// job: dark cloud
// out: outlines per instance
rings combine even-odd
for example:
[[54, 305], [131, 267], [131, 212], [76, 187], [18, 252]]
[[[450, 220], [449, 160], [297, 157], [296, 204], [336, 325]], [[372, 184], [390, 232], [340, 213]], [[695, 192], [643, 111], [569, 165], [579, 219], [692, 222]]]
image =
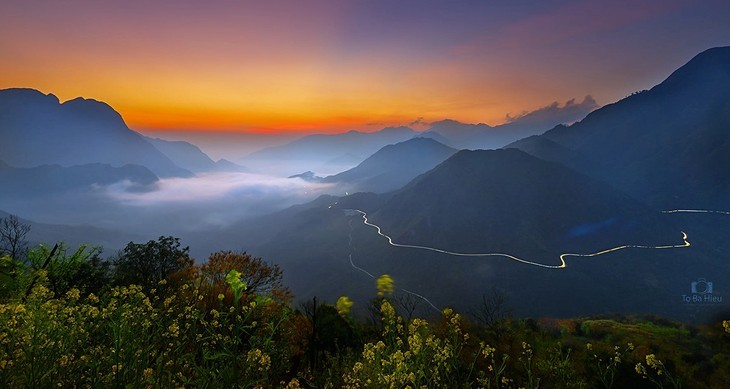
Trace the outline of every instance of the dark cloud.
[[575, 99], [571, 99], [565, 102], [562, 106], [556, 101], [548, 105], [532, 111], [526, 111], [520, 114], [513, 116], [509, 114], [505, 116], [508, 123], [513, 123], [534, 125], [544, 123], [571, 123], [582, 119], [589, 113], [599, 107], [596, 101], [591, 95], [587, 95], [581, 103], [576, 103]]
[[424, 117], [419, 117], [408, 125], [410, 125], [411, 126], [426, 125], [430, 123], [428, 123], [424, 121]]

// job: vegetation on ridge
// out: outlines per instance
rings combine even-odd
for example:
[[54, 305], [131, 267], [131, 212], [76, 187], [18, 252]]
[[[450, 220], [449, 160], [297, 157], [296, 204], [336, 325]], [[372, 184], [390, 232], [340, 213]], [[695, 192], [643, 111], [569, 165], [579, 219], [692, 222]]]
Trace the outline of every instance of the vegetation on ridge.
[[112, 260], [101, 259], [96, 248], [82, 247], [72, 252], [62, 246], [33, 248], [17, 259], [3, 253], [0, 262], [0, 382], [3, 387], [55, 386], [92, 387], [393, 387], [580, 388], [603, 387], [722, 387], [730, 381], [730, 320], [700, 328], [656, 318], [616, 317], [561, 319], [512, 319], [499, 296], [484, 297], [484, 304], [473, 312], [473, 320], [447, 308], [436, 319], [413, 318], [392, 277], [383, 274], [374, 285], [369, 321], [352, 315], [353, 302], [345, 295], [332, 305], [313, 300], [295, 306], [278, 267], [245, 253], [217, 252], [201, 265], [194, 264], [176, 238], [163, 237], [145, 244], [131, 243]]

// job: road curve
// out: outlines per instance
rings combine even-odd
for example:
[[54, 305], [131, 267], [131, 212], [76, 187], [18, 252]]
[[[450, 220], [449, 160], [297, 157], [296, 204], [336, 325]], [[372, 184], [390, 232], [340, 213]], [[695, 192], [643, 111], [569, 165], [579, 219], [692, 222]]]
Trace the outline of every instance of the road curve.
[[[503, 257], [525, 264], [550, 269], [563, 269], [567, 267], [566, 258], [571, 257], [594, 257], [630, 248], [639, 249], [666, 249], [685, 248], [691, 245], [685, 232], [681, 232], [683, 243], [675, 245], [652, 246], [638, 245], [624, 245], [592, 253], [585, 254], [575, 253], [564, 253], [559, 256], [560, 265], [549, 265], [520, 258], [509, 254], [501, 253], [459, 253], [432, 247], [415, 245], [401, 244], [394, 242], [391, 237], [383, 233], [381, 227], [369, 221], [366, 212], [356, 209], [350, 210], [361, 214], [362, 218], [364, 224], [374, 228], [380, 236], [385, 237], [390, 245], [396, 247], [426, 250], [454, 256], [473, 257], [487, 257], [492, 256], [499, 257]], [[702, 212], [699, 210], [675, 210], [671, 211], [664, 211], [665, 213], [688, 212]], [[718, 211], [704, 211], [708, 213], [725, 213], [730, 215], [730, 212]]]
[[[353, 249], [352, 242], [353, 244], [352, 233], [353, 227], [351, 218], [348, 222], [350, 229], [348, 236], [349, 240], [350, 252], [348, 255], [348, 257], [351, 267], [365, 274], [373, 279], [377, 279], [373, 274], [362, 268], [356, 265], [353, 260]], [[442, 311], [432, 303], [429, 299], [422, 295], [404, 288], [396, 286], [395, 289], [399, 290], [411, 295], [424, 301], [433, 309], [439, 312]]]

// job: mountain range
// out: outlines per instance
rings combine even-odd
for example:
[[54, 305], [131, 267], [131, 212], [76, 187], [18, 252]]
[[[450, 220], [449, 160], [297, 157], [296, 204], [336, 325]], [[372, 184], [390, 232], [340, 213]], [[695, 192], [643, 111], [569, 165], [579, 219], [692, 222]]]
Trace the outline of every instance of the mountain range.
[[195, 173], [213, 172], [217, 171], [232, 172], [246, 172], [250, 170], [226, 159], [213, 160], [198, 147], [191, 143], [184, 141], [171, 141], [158, 138], [145, 137], [146, 140], [178, 166]]
[[660, 208], [727, 208], [730, 194], [730, 126], [730, 46], [710, 49], [699, 54], [657, 86], [596, 110], [581, 121], [570, 126], [558, 126], [541, 135], [521, 140], [508, 146], [518, 148], [542, 158], [562, 163], [593, 177], [603, 180], [647, 203]]
[[593, 180], [556, 163], [550, 163], [514, 149], [496, 150], [461, 151], [432, 170], [419, 177], [397, 192], [369, 218], [382, 226], [399, 243], [438, 247], [450, 251], [473, 252], [500, 252], [538, 256], [556, 256], [563, 252], [587, 252], [598, 247], [611, 247], [623, 244], [658, 244], [670, 237], [679, 237], [677, 230], [667, 222], [666, 217], [604, 183]]
[[496, 149], [523, 138], [541, 133], [559, 124], [569, 124], [582, 119], [593, 110], [599, 107], [596, 101], [590, 96], [586, 96], [582, 102], [577, 103], [573, 100], [569, 100], [562, 106], [555, 102], [545, 107], [510, 118], [506, 123], [495, 126], [490, 126], [482, 123], [478, 124], [467, 124], [452, 120], [444, 120], [432, 123], [429, 129], [424, 132], [422, 136], [431, 137], [445, 144], [458, 149]]
[[130, 164], [119, 167], [113, 167], [108, 164], [95, 163], [65, 167], [57, 165], [44, 165], [28, 168], [17, 168], [0, 161], [0, 182], [2, 186], [0, 193], [0, 198], [13, 198], [53, 196], [63, 192], [74, 191], [87, 191], [121, 182], [127, 191], [141, 192], [154, 190], [159, 178], [144, 166]]
[[[557, 126], [543, 134], [520, 140], [499, 151], [460, 151], [396, 191], [380, 194], [357, 194], [341, 197], [328, 197], [263, 218], [254, 223], [261, 234], [252, 243], [253, 251], [278, 260], [298, 294], [328, 296], [350, 293], [367, 298], [368, 279], [370, 274], [390, 274], [406, 288], [426, 295], [437, 304], [467, 304], [463, 296], [477, 296], [488, 287], [498, 287], [523, 313], [556, 315], [634, 311], [653, 312], [673, 316], [711, 314], [681, 305], [678, 298], [693, 278], [709, 273], [717, 283], [730, 283], [730, 265], [722, 259], [730, 250], [721, 235], [728, 222], [675, 216], [660, 211], [670, 209], [724, 209], [728, 208], [730, 112], [730, 48], [714, 48], [698, 55], [656, 87], [598, 109], [577, 123]], [[506, 253], [538, 263], [556, 265], [561, 252], [588, 254], [626, 245], [672, 247], [676, 249], [627, 248], [589, 258], [568, 257], [565, 270], [548, 270], [502, 257], [468, 258], [416, 248], [394, 247], [372, 227], [363, 225], [360, 215], [347, 209], [360, 209], [397, 244], [423, 246], [461, 253]], [[479, 133], [489, 129], [480, 125], [453, 130], [457, 133]], [[689, 229], [693, 246], [687, 246], [680, 231]], [[453, 122], [440, 123], [450, 128], [464, 125]], [[243, 237], [250, 228], [238, 226]]]
[[337, 174], [325, 177], [319, 182], [337, 184], [338, 193], [351, 192], [368, 192], [383, 193], [399, 189], [419, 175], [430, 170], [458, 151], [442, 144], [432, 139], [419, 137], [384, 147], [353, 168]]
[[160, 177], [180, 177], [191, 176], [190, 172], [177, 166], [167, 157], [148, 142], [139, 134], [129, 129], [120, 115], [107, 104], [91, 99], [78, 98], [62, 103], [52, 94], [45, 95], [38, 91], [30, 89], [7, 89], [0, 91], [0, 157], [8, 164], [18, 167], [31, 167], [54, 164], [64, 166], [81, 165], [91, 163], [105, 163], [114, 166], [133, 164], [145, 166]]
[[[473, 303], [488, 287], [503, 290], [523, 314], [568, 315], [639, 310], [678, 316], [684, 312], [677, 299], [693, 278], [711, 274], [717, 285], [730, 284], [730, 245], [723, 241], [723, 221], [705, 221], [661, 212], [673, 209], [727, 209], [730, 189], [730, 46], [701, 52], [657, 86], [595, 110], [581, 120], [538, 129], [559, 112], [550, 107], [516, 117], [503, 126], [473, 125], [449, 120], [433, 123], [425, 133], [401, 126], [371, 133], [351, 132], [335, 135], [313, 135], [249, 155], [239, 160], [254, 171], [287, 172], [315, 171], [300, 177], [333, 187], [341, 196], [328, 195], [257, 219], [242, 220], [215, 230], [215, 241], [226, 247], [240, 247], [281, 264], [290, 285], [300, 297], [316, 295], [332, 299], [344, 294], [364, 299], [373, 294], [370, 275], [391, 274], [402, 287], [424, 294], [438, 306]], [[129, 183], [125, 191], [154, 191], [160, 177], [181, 177], [222, 168], [226, 161], [215, 162], [194, 145], [146, 138], [129, 129], [109, 105], [81, 98], [60, 104], [55, 97], [35, 91], [14, 89], [0, 92], [0, 182], [15, 203], [27, 200], [16, 192], [31, 185], [40, 193], [60, 187], [66, 196], [49, 196], [55, 205], [77, 196], [65, 190]], [[546, 270], [535, 264], [558, 265], [560, 253], [602, 254], [567, 260], [567, 268]], [[283, 179], [278, 184], [293, 192], [320, 190], [318, 185]], [[576, 115], [597, 105], [589, 96], [583, 102], [562, 107]], [[119, 197], [85, 197], [101, 204], [95, 210], [99, 216]], [[526, 259], [522, 262], [502, 256], [464, 257], [453, 253], [502, 253]], [[242, 207], [253, 191], [230, 192]], [[162, 213], [171, 217], [187, 210], [172, 205]], [[393, 241], [387, 240], [355, 210], [361, 211]], [[127, 214], [134, 206], [116, 209], [117, 214]], [[334, 174], [319, 178], [326, 165]], [[682, 231], [689, 232], [690, 246], [683, 240]], [[528, 137], [500, 147], [522, 135]], [[456, 150], [498, 148], [493, 150]]]
[[383, 147], [392, 144], [408, 140], [418, 133], [407, 127], [390, 127], [374, 132], [367, 132], [351, 131], [340, 134], [318, 134], [306, 136], [283, 145], [266, 148], [250, 154], [237, 161], [254, 170], [286, 176], [296, 174], [306, 170], [311, 170], [320, 173], [325, 169], [324, 173], [331, 172], [335, 173], [353, 167]]
[[31, 89], [16, 88], [0, 90], [0, 159], [15, 167], [26, 168], [48, 165], [70, 166], [100, 163], [118, 167], [131, 164], [144, 166], [160, 177], [189, 177], [196, 173], [215, 171], [246, 171], [243, 167], [226, 160], [213, 161], [195, 145], [181, 141], [169, 141], [144, 136], [128, 128], [121, 115], [106, 103], [90, 99], [78, 98], [61, 103], [56, 96]]
[[557, 124], [574, 122], [581, 119], [598, 106], [593, 97], [587, 96], [581, 103], [575, 103], [573, 99], [560, 106], [557, 102], [534, 111], [525, 113], [511, 119], [505, 124], [494, 126], [483, 124], [468, 124], [448, 119], [431, 123], [427, 130], [420, 132], [406, 126], [396, 127], [389, 127], [373, 132], [350, 131], [342, 134], [318, 134], [306, 136], [283, 145], [261, 149], [238, 160], [242, 163], [256, 171], [288, 176], [307, 170], [319, 175], [346, 170], [354, 167], [377, 151], [386, 146], [405, 141], [414, 137], [431, 138], [447, 146], [457, 149], [490, 149], [499, 148], [524, 137], [541, 133]]

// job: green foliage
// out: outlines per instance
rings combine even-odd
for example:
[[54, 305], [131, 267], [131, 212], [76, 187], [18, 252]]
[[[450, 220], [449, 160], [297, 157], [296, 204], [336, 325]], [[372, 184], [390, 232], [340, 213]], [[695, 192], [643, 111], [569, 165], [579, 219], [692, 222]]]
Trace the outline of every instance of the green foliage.
[[31, 270], [43, 269], [47, 272], [48, 286], [52, 293], [58, 296], [63, 295], [72, 288], [78, 289], [85, 293], [99, 293], [102, 289], [107, 288], [110, 278], [109, 271], [110, 263], [100, 258], [101, 248], [82, 245], [69, 254], [68, 248], [61, 242], [51, 256], [52, 249], [42, 244], [28, 251], [27, 261]]
[[203, 297], [197, 287], [185, 283], [175, 294], [166, 297], [133, 285], [114, 288], [100, 298], [93, 294], [81, 298], [79, 290], [72, 288], [65, 295], [55, 296], [47, 287], [47, 277], [36, 287], [27, 302], [0, 305], [1, 334], [0, 343], [0, 385], [4, 387], [96, 386], [133, 387], [204, 386], [265, 386], [272, 383], [271, 378], [281, 376], [286, 365], [287, 342], [282, 344], [278, 338], [279, 326], [288, 316], [286, 307], [255, 301], [240, 307], [228, 306], [223, 303], [216, 309], [207, 310], [202, 303]]
[[[159, 273], [147, 278], [128, 270], [119, 259], [113, 268], [99, 257], [99, 249], [83, 246], [72, 252], [62, 245], [53, 250], [43, 245], [29, 251], [25, 263], [0, 256], [0, 289], [4, 303], [0, 305], [0, 387], [302, 387], [427, 387], [541, 388], [646, 387], [724, 387], [730, 378], [730, 320], [708, 327], [693, 327], [655, 318], [622, 317], [550, 320], [517, 320], [488, 311], [473, 324], [448, 308], [434, 322], [399, 314], [389, 293], [393, 278], [377, 283], [377, 320], [370, 324], [357, 321], [349, 310], [354, 302], [344, 296], [334, 305], [317, 303], [315, 298], [295, 313], [289, 308], [289, 292], [281, 282], [281, 270], [245, 254], [222, 252], [212, 254], [207, 263], [197, 266], [172, 258], [187, 258], [187, 248], [181, 249], [176, 238], [162, 238], [144, 245], [128, 245], [126, 260], [138, 259]], [[109, 280], [127, 280], [134, 276], [146, 285], [131, 284], [112, 287]]]
[[24, 264], [14, 259], [8, 255], [0, 255], [0, 301], [17, 295], [24, 284], [23, 277], [25, 268]]
[[138, 284], [147, 289], [154, 288], [160, 281], [165, 279], [172, 274], [191, 265], [189, 254], [189, 247], [180, 248], [179, 238], [160, 236], [157, 241], [151, 240], [143, 244], [138, 244], [131, 242], [124, 248], [119, 256], [114, 262], [116, 283], [122, 285]]

